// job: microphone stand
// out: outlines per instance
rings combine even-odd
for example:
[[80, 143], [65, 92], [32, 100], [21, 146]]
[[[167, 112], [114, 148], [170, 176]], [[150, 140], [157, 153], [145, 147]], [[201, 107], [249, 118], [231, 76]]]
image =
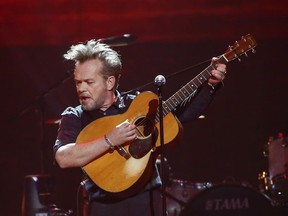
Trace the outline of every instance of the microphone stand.
[[161, 187], [162, 203], [162, 215], [165, 216], [167, 215], [166, 202], [166, 182], [164, 172], [164, 164], [165, 160], [164, 153], [164, 134], [163, 115], [163, 104], [162, 91], [162, 87], [166, 82], [165, 76], [159, 75], [155, 78], [155, 82], [154, 82], [157, 87], [158, 95], [158, 105], [159, 103], [158, 110], [159, 115], [160, 143], [160, 153], [161, 151], [160, 158], [160, 175], [162, 183]]

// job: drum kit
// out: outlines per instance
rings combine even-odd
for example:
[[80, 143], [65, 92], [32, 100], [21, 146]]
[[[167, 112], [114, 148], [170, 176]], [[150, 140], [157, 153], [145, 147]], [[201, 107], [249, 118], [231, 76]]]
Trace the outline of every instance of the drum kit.
[[258, 179], [260, 183], [260, 188], [261, 192], [269, 196], [271, 198], [273, 206], [288, 206], [288, 147], [288, 137], [283, 135], [283, 133], [278, 133], [277, 138], [272, 137], [274, 136], [269, 137], [267, 144], [266, 144], [263, 152], [264, 156], [268, 158], [268, 171], [264, 171], [258, 175]]
[[249, 185], [234, 183], [213, 184], [209, 182], [198, 183], [194, 183], [182, 180], [172, 179], [166, 189], [166, 210], [168, 216], [234, 216], [271, 215], [275, 212], [272, 207], [270, 198], [266, 195], [259, 192], [250, 186]]
[[226, 183], [216, 184], [209, 182], [205, 182], [197, 183], [179, 179], [169, 178], [166, 189], [166, 206], [168, 216], [201, 216], [205, 215], [214, 216], [225, 216], [236, 215], [240, 216], [261, 215], [287, 215], [288, 209], [288, 137], [284, 137], [283, 134], [278, 134], [278, 138], [269, 137], [267, 144], [264, 145], [264, 154], [268, 159], [269, 165], [267, 171], [264, 171], [258, 175], [259, 188], [255, 188], [250, 185], [243, 183]]

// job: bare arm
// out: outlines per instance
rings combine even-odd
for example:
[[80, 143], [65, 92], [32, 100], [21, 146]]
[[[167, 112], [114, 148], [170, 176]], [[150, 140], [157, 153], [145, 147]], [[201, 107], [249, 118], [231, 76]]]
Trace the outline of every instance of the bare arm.
[[80, 144], [72, 143], [62, 146], [56, 151], [55, 158], [58, 164], [61, 168], [74, 167], [81, 167], [85, 165], [96, 158], [101, 154], [108, 150], [109, 148], [103, 137], [88, 143], [82, 143]]
[[[58, 164], [61, 168], [76, 167], [81, 167], [87, 164], [92, 161], [99, 156], [110, 149], [109, 145], [103, 136], [97, 139], [90, 142], [84, 143], [72, 143], [62, 146], [57, 150], [55, 154], [55, 158]], [[128, 122], [124, 122], [113, 129], [111, 131], [107, 136], [112, 145], [120, 145], [128, 141], [135, 139], [136, 137], [135, 125], [133, 125]]]

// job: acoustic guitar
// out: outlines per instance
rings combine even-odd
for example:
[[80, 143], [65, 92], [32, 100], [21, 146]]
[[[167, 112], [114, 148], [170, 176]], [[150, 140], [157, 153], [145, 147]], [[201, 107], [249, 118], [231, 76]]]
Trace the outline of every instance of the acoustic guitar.
[[[144, 184], [150, 176], [152, 171], [152, 166], [147, 164], [156, 162], [151, 157], [152, 152], [160, 146], [159, 129], [158, 95], [148, 91], [141, 93], [134, 99], [125, 113], [117, 115], [104, 117], [93, 121], [82, 130], [77, 138], [76, 143], [86, 142], [94, 140], [107, 134], [114, 127], [127, 120], [131, 123], [137, 125], [137, 138], [134, 142], [125, 143], [114, 150], [105, 152], [97, 158], [86, 165], [82, 168], [95, 184], [107, 192], [116, 193], [124, 192], [131, 188]], [[186, 100], [204, 83], [211, 77], [210, 71], [215, 68], [216, 62], [211, 61], [211, 64], [174, 94], [170, 98], [163, 102], [163, 107], [164, 143], [167, 144], [174, 142], [181, 135], [182, 127], [180, 123], [172, 113], [175, 108]], [[239, 59], [240, 56], [252, 50], [258, 45], [254, 38], [249, 33], [229, 48], [225, 53], [218, 57], [218, 63], [227, 63], [235, 59]]]

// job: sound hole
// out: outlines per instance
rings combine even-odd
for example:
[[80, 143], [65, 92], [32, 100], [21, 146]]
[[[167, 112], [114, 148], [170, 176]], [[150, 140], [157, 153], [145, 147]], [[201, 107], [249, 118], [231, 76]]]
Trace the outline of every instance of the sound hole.
[[137, 126], [137, 138], [139, 139], [143, 139], [144, 137], [144, 139], [151, 135], [152, 132], [154, 128], [154, 123], [153, 125], [151, 121], [149, 121], [151, 120], [145, 117], [141, 117], [136, 120], [134, 124]]
[[137, 139], [134, 141], [129, 145], [129, 151], [132, 157], [136, 158], [140, 158], [147, 154], [153, 147], [153, 143], [154, 139], [153, 140], [154, 125], [151, 120], [145, 117], [141, 117], [136, 120], [134, 124], [136, 125], [137, 129]]

